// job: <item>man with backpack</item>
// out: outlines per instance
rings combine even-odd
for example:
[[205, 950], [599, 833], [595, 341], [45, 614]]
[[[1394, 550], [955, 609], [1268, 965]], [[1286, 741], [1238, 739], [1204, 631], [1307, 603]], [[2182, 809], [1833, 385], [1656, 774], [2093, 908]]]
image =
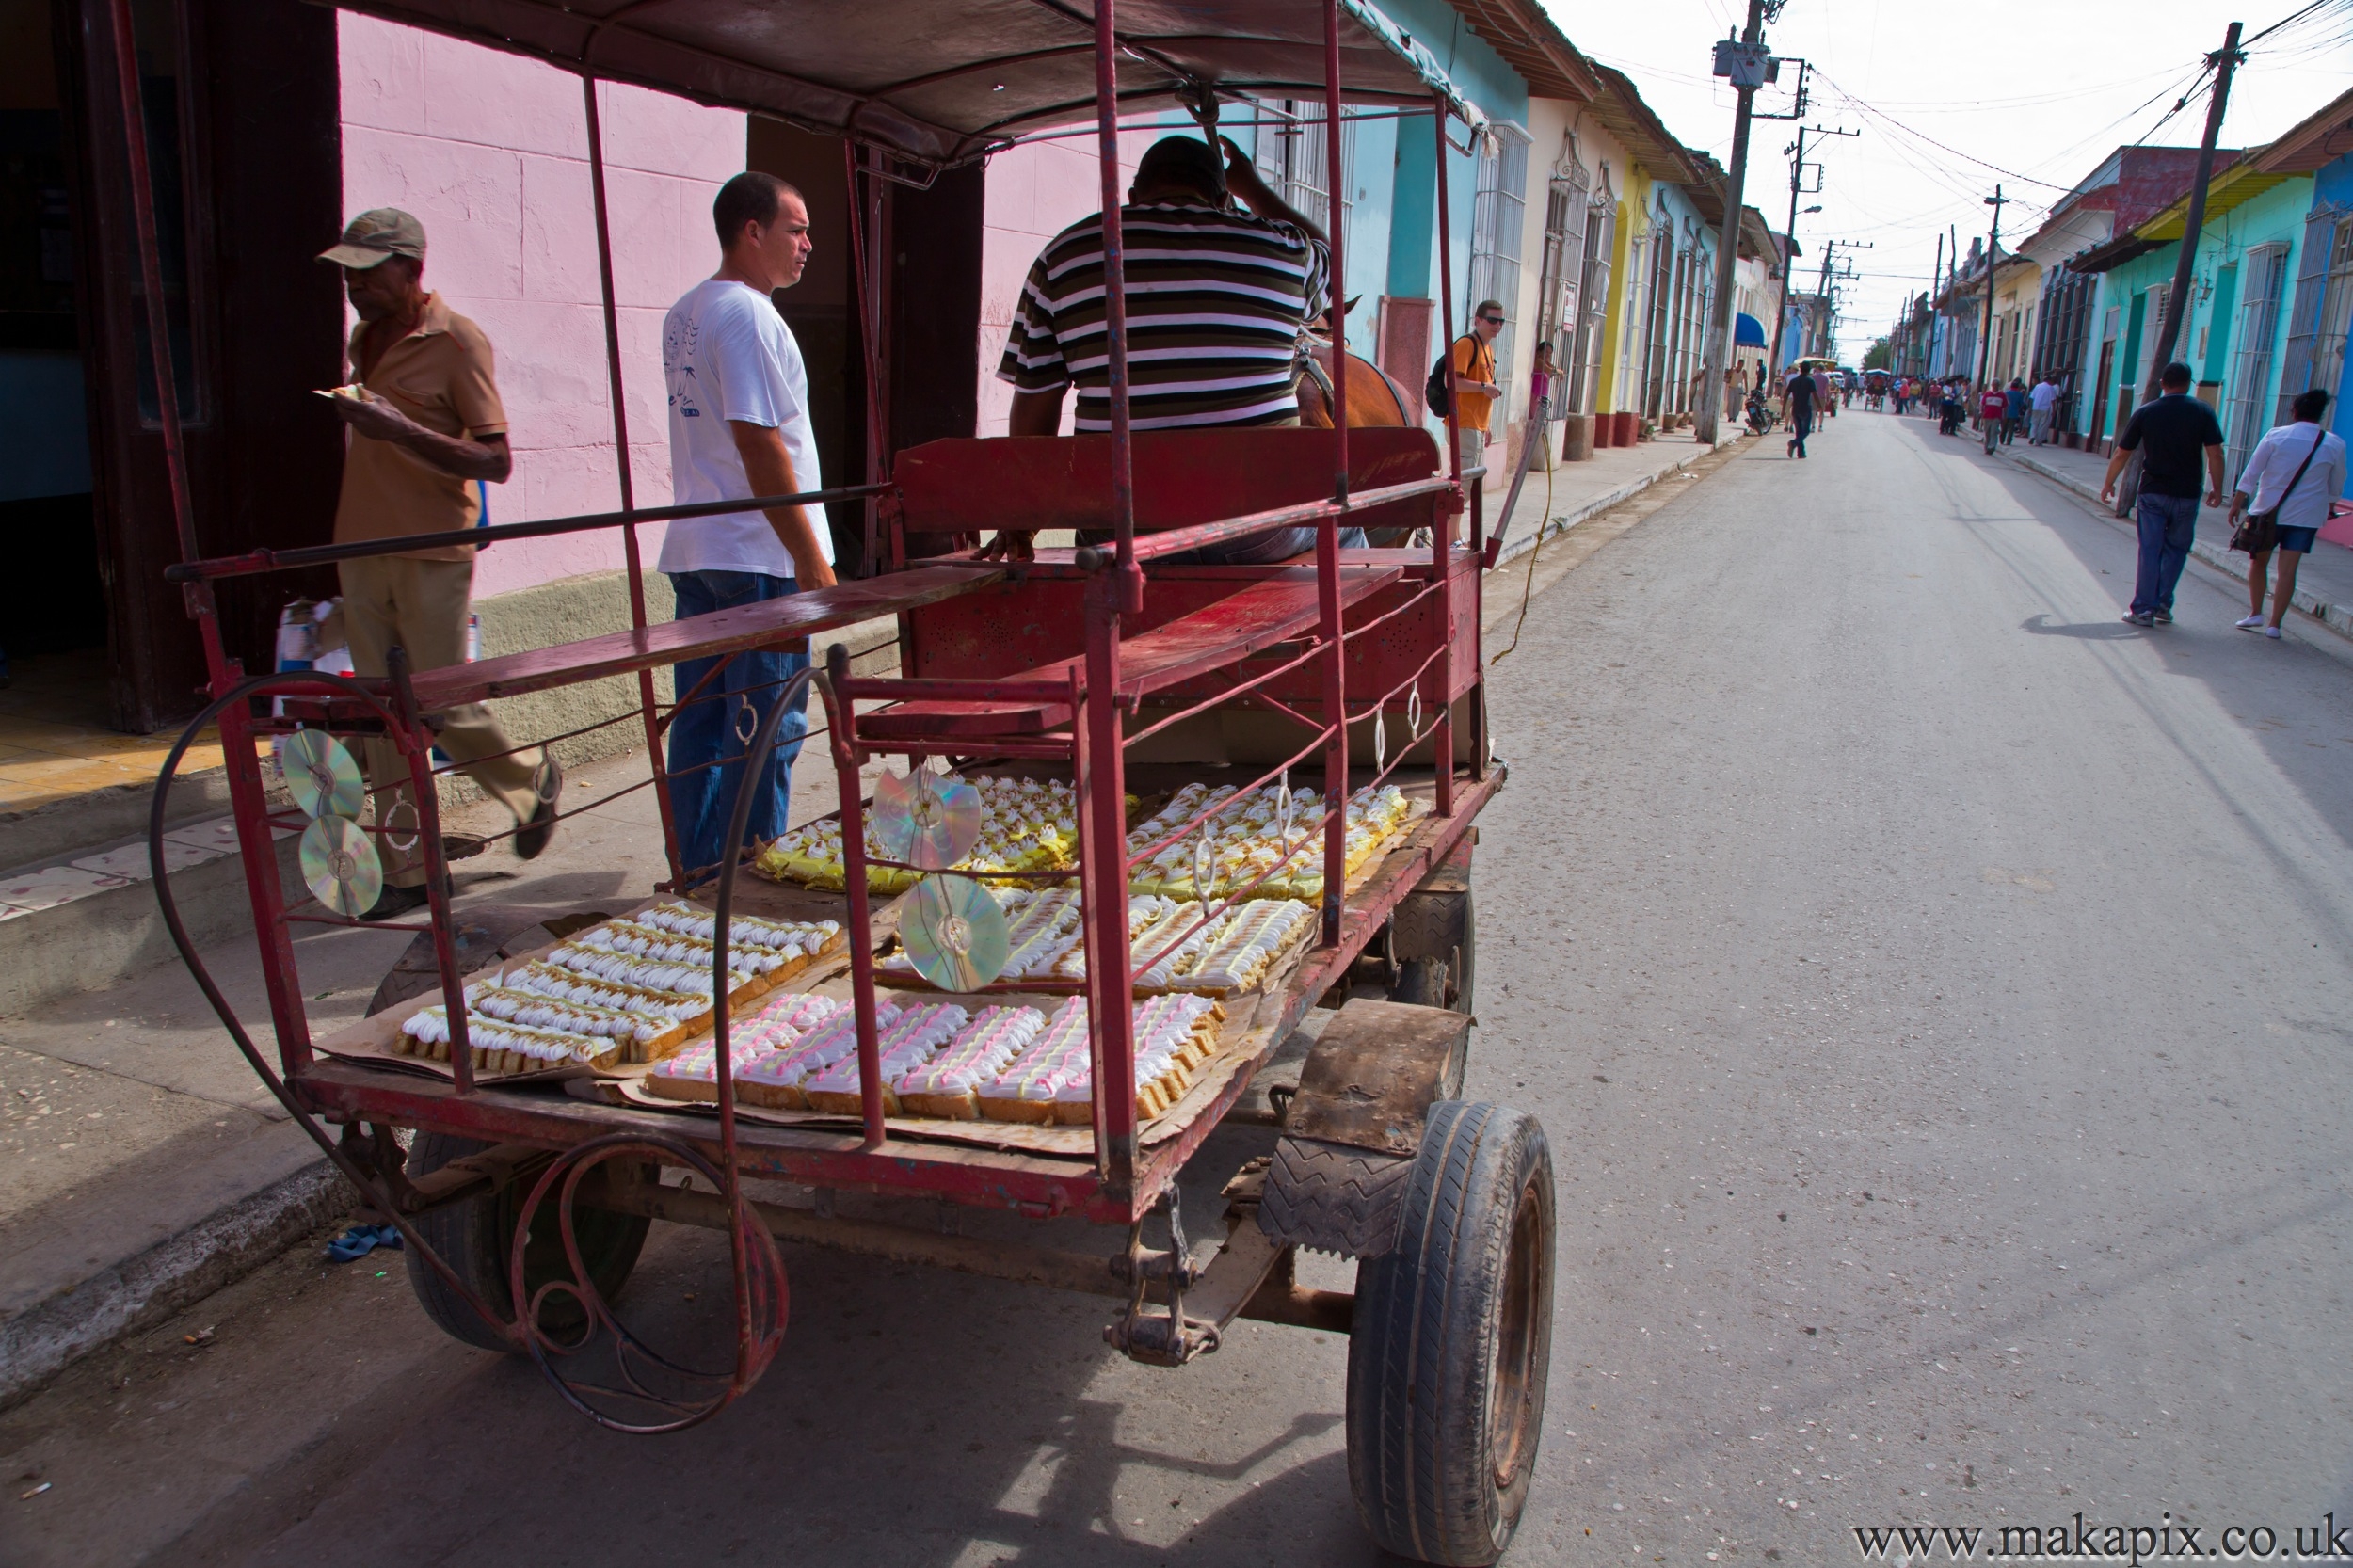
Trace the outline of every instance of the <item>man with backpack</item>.
[[[1485, 299], [1475, 310], [1471, 328], [1449, 346], [1460, 402], [1457, 424], [1464, 472], [1483, 464], [1485, 447], [1494, 439], [1490, 427], [1493, 408], [1500, 396], [1493, 344], [1507, 321], [1501, 303]], [[1432, 412], [1443, 418], [1448, 410], [1447, 360], [1443, 357], [1433, 368], [1425, 389], [1425, 400]]]

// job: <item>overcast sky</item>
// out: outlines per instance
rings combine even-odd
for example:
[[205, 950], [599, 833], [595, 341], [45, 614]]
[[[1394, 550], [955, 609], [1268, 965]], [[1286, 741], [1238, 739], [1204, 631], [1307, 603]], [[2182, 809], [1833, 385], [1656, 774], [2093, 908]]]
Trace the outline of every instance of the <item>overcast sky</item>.
[[[1850, 361], [1892, 322], [1907, 293], [1924, 288], [1936, 260], [1937, 236], [1958, 227], [1962, 248], [1986, 232], [1993, 185], [2023, 200], [2002, 208], [2005, 243], [2032, 232], [2046, 209], [2120, 144], [2197, 145], [2207, 107], [2203, 94], [2157, 130], [2157, 121], [2192, 85], [2234, 17], [2249, 37], [2302, 9], [2309, 0], [1984, 0], [1960, 6], [1932, 0], [1789, 0], [1767, 39], [1775, 55], [1806, 57], [1816, 68], [1808, 124], [1863, 131], [1862, 137], [1822, 140], [1823, 191], [1799, 200], [1825, 210], [1797, 219], [1802, 280], [1816, 281], [1824, 240], [1837, 241], [1842, 272], [1850, 239], [1856, 280], [1842, 287], [1840, 351]], [[1674, 136], [1729, 163], [1735, 94], [1709, 76], [1712, 45], [1744, 19], [1747, 0], [1542, 0], [1579, 50], [1627, 73]], [[2353, 83], [2353, 0], [2329, 0], [2318, 13], [2255, 43], [2234, 80], [2219, 145], [2256, 146], [2294, 125]], [[1779, 231], [1787, 216], [1789, 121], [1759, 121], [1753, 136], [1746, 199]]]

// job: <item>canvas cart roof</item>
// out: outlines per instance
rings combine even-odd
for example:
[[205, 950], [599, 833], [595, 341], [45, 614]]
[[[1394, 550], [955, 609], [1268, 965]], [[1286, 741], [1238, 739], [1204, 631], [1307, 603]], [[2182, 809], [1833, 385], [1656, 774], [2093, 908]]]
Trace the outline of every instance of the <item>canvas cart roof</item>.
[[[937, 168], [972, 159], [1023, 134], [1091, 119], [1096, 111], [1093, 0], [325, 0], [340, 8], [432, 30], [596, 75], [783, 120], [815, 132], [847, 136], [917, 164]], [[1319, 0], [1119, 0], [1115, 11], [1122, 112], [1178, 108], [1180, 92], [1207, 85], [1230, 97], [1320, 98], [1323, 91], [1323, 7]], [[1351, 103], [1426, 107], [1436, 93], [1475, 127], [1485, 120], [1446, 75], [1432, 52], [1365, 0], [1340, 0], [1342, 87]]]

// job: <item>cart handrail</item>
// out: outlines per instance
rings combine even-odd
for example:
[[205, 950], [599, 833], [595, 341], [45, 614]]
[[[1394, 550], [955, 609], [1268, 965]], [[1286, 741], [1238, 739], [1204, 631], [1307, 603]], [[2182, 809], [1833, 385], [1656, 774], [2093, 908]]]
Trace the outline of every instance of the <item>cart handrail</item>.
[[277, 550], [262, 548], [242, 555], [206, 558], [168, 565], [163, 573], [169, 583], [191, 583], [330, 564], [351, 559], [408, 553], [427, 549], [491, 543], [645, 523], [699, 518], [861, 498], [895, 488], [888, 482], [829, 488], [787, 495], [722, 500], [572, 516], [377, 539]]

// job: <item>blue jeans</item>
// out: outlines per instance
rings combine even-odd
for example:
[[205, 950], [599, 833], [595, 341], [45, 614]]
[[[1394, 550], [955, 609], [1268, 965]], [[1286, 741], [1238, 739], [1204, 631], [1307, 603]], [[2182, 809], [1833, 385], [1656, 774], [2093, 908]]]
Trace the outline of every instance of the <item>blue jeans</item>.
[[1799, 457], [1806, 457], [1805, 443], [1813, 429], [1815, 423], [1815, 414], [1811, 408], [1801, 408], [1793, 414], [1791, 445]]
[[2150, 494], [2143, 490], [2137, 500], [2138, 563], [2135, 593], [2131, 607], [2134, 614], [2148, 614], [2162, 610], [2170, 615], [2177, 586], [2194, 540], [2201, 498]]
[[[744, 770], [744, 756], [771, 709], [778, 688], [810, 664], [808, 653], [760, 649], [737, 653], [729, 659], [696, 658], [674, 665], [675, 699], [686, 704], [674, 712], [668, 733], [669, 791], [680, 852], [689, 886], [703, 881], [744, 846], [722, 846]], [[774, 839], [788, 826], [791, 769], [807, 730], [807, 687], [801, 688], [779, 725], [777, 744], [756, 788], [746, 828], [747, 842]], [[776, 599], [797, 591], [793, 579], [746, 572], [710, 570], [670, 574], [680, 618]]]

